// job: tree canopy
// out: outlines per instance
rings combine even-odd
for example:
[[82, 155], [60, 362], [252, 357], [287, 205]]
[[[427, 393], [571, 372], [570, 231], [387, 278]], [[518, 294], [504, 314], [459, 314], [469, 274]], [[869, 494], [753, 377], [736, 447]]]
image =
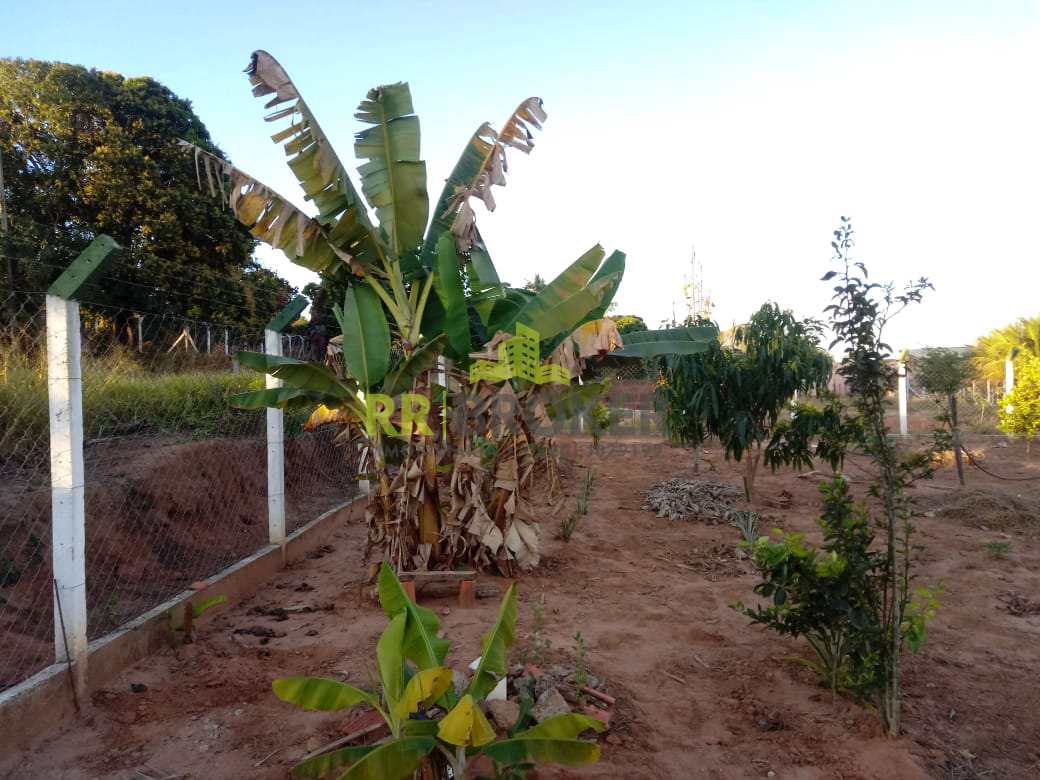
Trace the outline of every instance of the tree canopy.
[[978, 340], [974, 354], [975, 366], [983, 378], [1002, 382], [1005, 375], [1005, 362], [1016, 348], [1023, 358], [1029, 357], [1040, 358], [1040, 314], [1032, 317], [1023, 317], [1010, 324], [992, 331]]
[[[820, 346], [821, 325], [813, 319], [797, 320], [790, 311], [782, 310], [774, 303], [766, 303], [735, 331], [733, 348], [715, 342], [697, 354], [670, 356], [663, 359], [663, 378], [656, 391], [657, 407], [663, 411], [666, 431], [675, 442], [696, 448], [709, 436], [718, 436], [727, 458], [747, 459], [746, 490], [751, 499], [754, 477], [763, 444], [769, 441], [783, 411], [796, 392], [824, 391], [831, 375], [832, 359]], [[709, 324], [707, 319], [694, 320], [695, 325]]]
[[202, 120], [193, 112], [190, 102], [149, 77], [127, 77], [69, 64], [32, 60], [0, 59], [0, 141], [10, 226], [3, 283], [6, 288], [43, 290], [96, 234], [108, 233], [127, 250], [106, 271], [107, 280], [90, 291], [92, 301], [122, 308], [170, 313], [254, 327], [268, 320], [294, 292], [287, 282], [251, 259], [255, 241], [230, 211], [214, 201], [199, 197], [194, 159], [177, 146], [178, 139], [187, 138], [219, 155]]
[[618, 329], [619, 334], [623, 335], [631, 332], [644, 331], [648, 329], [644, 320], [639, 315], [610, 315], [610, 317], [615, 323]]

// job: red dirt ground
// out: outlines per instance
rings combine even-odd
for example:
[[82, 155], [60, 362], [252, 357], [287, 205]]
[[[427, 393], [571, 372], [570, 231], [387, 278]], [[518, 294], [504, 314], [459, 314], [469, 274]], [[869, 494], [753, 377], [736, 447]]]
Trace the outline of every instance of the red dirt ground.
[[[660, 479], [690, 475], [690, 454], [658, 443], [576, 454], [597, 476], [590, 510], [569, 544], [550, 538], [560, 519], [545, 516], [545, 564], [520, 582], [521, 635], [528, 641], [534, 602], [544, 596], [546, 632], [559, 659], [569, 654], [575, 629], [586, 639], [590, 667], [620, 703], [600, 764], [580, 771], [543, 769], [541, 777], [668, 778], [1026, 778], [1040, 774], [1040, 614], [1014, 614], [1005, 603], [1013, 592], [1035, 603], [1040, 585], [1040, 546], [1037, 541], [1040, 482], [999, 482], [970, 469], [968, 490], [958, 491], [949, 469], [916, 490], [921, 508], [932, 514], [919, 520], [921, 583], [944, 582], [943, 604], [923, 651], [907, 663], [904, 737], [893, 741], [882, 736], [874, 713], [820, 689], [811, 673], [786, 657], [808, 653], [807, 645], [755, 629], [728, 605], [752, 599], [753, 574], [732, 553], [737, 533], [727, 526], [659, 519], [642, 508], [643, 492]], [[298, 757], [340, 734], [350, 715], [304, 713], [280, 702], [270, 693], [270, 679], [287, 674], [336, 675], [367, 686], [375, 641], [385, 621], [375, 604], [358, 601], [363, 527], [357, 524], [339, 529], [331, 551], [283, 571], [252, 600], [203, 620], [198, 644], [164, 651], [139, 663], [96, 694], [83, 720], [43, 739], [33, 750], [0, 757], [0, 775], [21, 778], [281, 778]], [[817, 477], [763, 473], [759, 479], [757, 507], [768, 526], [812, 532], [818, 507]], [[489, 600], [462, 611], [448, 599], [431, 599], [454, 646], [447, 660], [460, 669], [473, 658], [497, 605]], [[987, 467], [1009, 476], [1040, 476], [1040, 456], [998, 447], [987, 454]], [[249, 612], [254, 608], [304, 603], [320, 608], [279, 622]], [[232, 634], [232, 630], [264, 625], [286, 634], [260, 646], [258, 638]], [[708, 450], [718, 473], [704, 475], [739, 484], [739, 469]], [[848, 469], [856, 493], [865, 492], [864, 463], [856, 461]], [[783, 489], [792, 493], [792, 504], [783, 510], [769, 506]], [[1008, 541], [1007, 558], [994, 558], [986, 543]], [[143, 693], [131, 693], [131, 682], [148, 686]]]

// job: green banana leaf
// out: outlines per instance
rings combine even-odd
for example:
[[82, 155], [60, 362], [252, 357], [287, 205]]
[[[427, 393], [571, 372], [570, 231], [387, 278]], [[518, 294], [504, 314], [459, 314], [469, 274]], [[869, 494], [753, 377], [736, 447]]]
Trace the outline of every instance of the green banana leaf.
[[401, 726], [402, 732], [405, 736], [423, 736], [436, 737], [438, 730], [438, 721], [431, 719], [417, 720], [419, 719], [409, 719], [402, 722]]
[[374, 707], [378, 707], [379, 701], [375, 695], [347, 684], [326, 678], [304, 677], [290, 677], [273, 680], [272, 687], [275, 694], [282, 700], [306, 710], [325, 711], [342, 710], [360, 703], [366, 703]]
[[443, 345], [447, 337], [444, 333], [425, 343], [411, 353], [396, 371], [385, 378], [382, 389], [384, 393], [393, 396], [410, 391], [416, 378], [424, 371], [431, 369], [435, 366]]
[[496, 289], [500, 291], [500, 296], [503, 287], [497, 271], [485, 246], [476, 244], [471, 250], [469, 257], [471, 280], [473, 288], [477, 291], [483, 292]]
[[501, 282], [490, 256], [481, 241], [471, 249], [467, 270], [471, 290], [473, 294], [471, 300], [483, 324], [487, 325], [496, 300], [503, 298], [506, 293], [506, 287]]
[[287, 118], [291, 124], [271, 137], [277, 143], [283, 142], [289, 165], [309, 200], [313, 200], [319, 212], [317, 220], [324, 228], [329, 242], [364, 266], [378, 260], [378, 237], [369, 219], [365, 205], [355, 188], [346, 169], [306, 103], [282, 66], [266, 51], [259, 50], [254, 52], [246, 71], [253, 86], [253, 96], [275, 95], [265, 106], [269, 108], [291, 101], [292, 105], [273, 111], [264, 118], [271, 123]]
[[471, 350], [471, 340], [466, 298], [459, 267], [459, 261], [453, 237], [450, 233], [445, 233], [438, 238], [434, 275], [434, 286], [445, 313], [445, 328], [453, 356], [464, 367], [469, 361], [468, 355]]
[[[599, 267], [605, 255], [604, 249], [598, 244], [581, 256], [543, 289], [532, 298], [517, 315], [514, 321], [500, 325], [499, 329], [511, 331], [515, 322], [521, 322], [538, 330], [537, 322], [551, 311], [583, 290]], [[582, 316], [593, 310], [591, 306], [582, 312]], [[548, 338], [548, 335], [539, 330], [542, 339]], [[549, 335], [555, 335], [558, 330]]]
[[495, 301], [486, 324], [489, 334], [493, 334], [501, 330], [512, 332], [518, 315], [523, 309], [535, 296], [533, 292], [517, 288], [506, 288], [503, 297]]
[[360, 166], [362, 190], [368, 202], [375, 211], [393, 255], [401, 259], [417, 250], [427, 223], [429, 211], [426, 166], [420, 158], [420, 132], [419, 119], [414, 113], [411, 94], [407, 82], [373, 88], [358, 107], [354, 118], [373, 126], [356, 134], [355, 151], [357, 158], [369, 160]]
[[403, 671], [404, 665], [403, 646], [405, 627], [407, 618], [406, 613], [402, 612], [391, 618], [381, 635], [376, 647], [377, 666], [383, 690], [383, 695], [391, 705], [395, 704], [401, 697], [403, 686]]
[[290, 387], [280, 387], [239, 393], [230, 397], [229, 402], [232, 407], [240, 409], [280, 408], [285, 409], [296, 409], [311, 408], [318, 404], [323, 404], [332, 408], [338, 406], [343, 400], [330, 394]]
[[530, 314], [531, 304], [524, 308], [517, 317], [517, 321], [528, 325], [538, 332], [541, 341], [545, 342], [570, 333], [589, 319], [591, 314], [600, 307], [607, 296], [612, 295], [617, 286], [617, 280], [613, 275], [595, 282], [571, 295], [550, 309], [537, 310]]
[[377, 748], [377, 744], [376, 745], [352, 746], [342, 748], [319, 755], [301, 762], [294, 766], [291, 771], [296, 777], [319, 779], [327, 776], [337, 769], [355, 763]]
[[471, 679], [467, 692], [478, 702], [484, 698], [507, 672], [507, 652], [516, 642], [517, 598], [515, 583], [509, 587], [501, 603], [496, 621], [491, 630], [482, 636], [482, 653], [480, 661]]
[[352, 382], [345, 382], [339, 379], [332, 370], [324, 366], [293, 358], [246, 351], [238, 353], [237, 358], [242, 365], [262, 373], [270, 374], [292, 388], [331, 396], [341, 401], [356, 398], [356, 385]]
[[343, 337], [343, 355], [347, 370], [366, 391], [376, 386], [384, 377], [389, 367], [390, 337], [389, 325], [381, 303], [376, 293], [367, 286], [357, 285], [347, 289], [342, 308], [334, 304], [333, 312], [340, 326]]
[[599, 319], [604, 317], [621, 283], [625, 271], [626, 261], [626, 254], [616, 249], [607, 258], [590, 280], [590, 285], [606, 277], [614, 277], [616, 282], [613, 288], [604, 297], [603, 303], [587, 316], [587, 321]]
[[378, 582], [379, 601], [388, 617], [392, 618], [401, 613], [407, 614], [403, 646], [404, 657], [416, 664], [419, 669], [423, 669], [441, 666], [450, 644], [449, 640], [441, 639], [436, 636], [439, 626], [439, 620], [432, 611], [416, 604], [408, 597], [393, 571], [384, 561], [381, 566]]
[[[424, 759], [435, 747], [436, 739], [424, 736], [398, 738], [371, 746], [346, 748], [322, 755], [294, 767], [293, 773], [303, 777], [320, 777], [350, 762], [350, 768], [338, 776], [340, 780], [408, 780]], [[296, 770], [313, 763], [315, 768], [307, 767], [302, 774]], [[321, 774], [314, 771], [326, 764], [327, 768]]]
[[718, 338], [718, 330], [711, 326], [694, 326], [688, 327], [626, 333], [623, 337], [624, 347], [611, 353], [614, 356], [648, 359], [668, 355], [698, 354], [707, 351], [711, 343]]
[[497, 762], [506, 765], [529, 761], [537, 763], [556, 763], [568, 766], [577, 766], [595, 762], [600, 756], [600, 746], [595, 742], [579, 740], [578, 735], [590, 729], [599, 733], [605, 731], [605, 725], [599, 720], [585, 715], [565, 714], [546, 719], [540, 724], [509, 739], [493, 742], [482, 747], [479, 752], [489, 756]]

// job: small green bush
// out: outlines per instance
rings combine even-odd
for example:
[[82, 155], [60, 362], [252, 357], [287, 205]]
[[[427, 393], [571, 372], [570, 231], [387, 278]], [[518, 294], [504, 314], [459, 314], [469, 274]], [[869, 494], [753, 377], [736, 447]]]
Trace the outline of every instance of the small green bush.
[[[797, 659], [818, 673], [831, 692], [850, 691], [858, 698], [868, 699], [877, 695], [885, 680], [881, 651], [887, 639], [885, 631], [884, 553], [871, 549], [874, 539], [866, 506], [855, 506], [845, 479], [839, 476], [821, 485], [824, 509], [819, 521], [825, 543], [818, 549], [805, 542], [804, 534], [781, 533], [775, 541], [762, 536], [752, 544], [745, 543], [763, 580], [753, 590], [770, 601], [769, 605], [750, 608], [738, 603], [735, 607], [755, 622], [785, 635], [805, 637], [817, 656], [814, 660]], [[914, 653], [924, 641], [927, 621], [933, 616], [938, 605], [933, 592], [919, 587], [904, 613], [899, 631]]]

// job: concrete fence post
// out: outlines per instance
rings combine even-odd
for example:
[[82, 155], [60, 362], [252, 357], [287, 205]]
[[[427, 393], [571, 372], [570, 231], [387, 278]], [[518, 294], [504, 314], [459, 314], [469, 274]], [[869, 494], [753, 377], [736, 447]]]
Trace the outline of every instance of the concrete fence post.
[[46, 297], [47, 382], [49, 413], [53, 584], [52, 588], [55, 659], [59, 663], [69, 663], [77, 697], [83, 701], [87, 694], [87, 663], [88, 637], [86, 594], [87, 586], [83, 411], [81, 360], [80, 308], [74, 297], [82, 286], [99, 273], [107, 262], [120, 248], [109, 236], [98, 236], [49, 288]]
[[[281, 409], [268, 407], [266, 411], [267, 490], [269, 540], [270, 544], [283, 544], [285, 540], [284, 475], [284, 415]], [[281, 338], [278, 332], [268, 328], [265, 332], [265, 351], [267, 355], [281, 356]], [[282, 381], [268, 374], [265, 377], [265, 386], [269, 389], [282, 387]]]
[[[1014, 364], [1013, 360], [1016, 350], [1005, 360], [1005, 370], [1004, 393], [1005, 396], [1013, 391], [1015, 379]], [[1013, 411], [1012, 404], [1005, 404], [1005, 410], [1009, 413]]]
[[[268, 407], [266, 413], [267, 485], [269, 544], [284, 545], [286, 538], [285, 499], [284, 412], [280, 409]], [[301, 314], [309, 302], [304, 296], [297, 296], [269, 322], [265, 329], [265, 354], [282, 357], [282, 331]], [[269, 390], [282, 387], [282, 381], [266, 373], [265, 385]]]
[[899, 423], [900, 435], [907, 436], [909, 432], [908, 427], [908, 394], [907, 367], [905, 361], [900, 361], [898, 365], [898, 386], [897, 391], [898, 399]]

